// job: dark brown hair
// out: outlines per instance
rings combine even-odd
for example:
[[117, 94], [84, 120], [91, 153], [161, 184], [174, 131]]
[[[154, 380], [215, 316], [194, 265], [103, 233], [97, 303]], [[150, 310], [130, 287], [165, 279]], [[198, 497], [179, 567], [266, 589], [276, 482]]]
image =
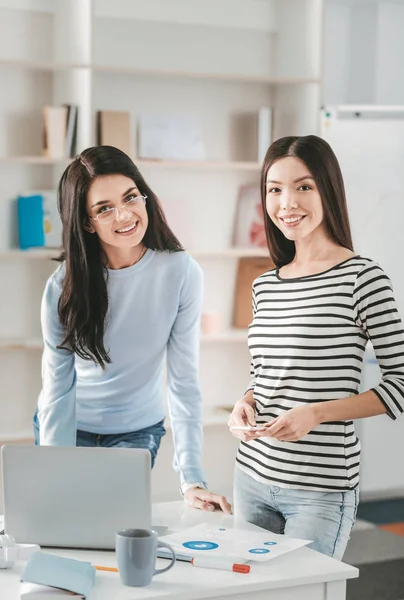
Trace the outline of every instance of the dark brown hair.
[[103, 263], [100, 241], [97, 234], [90, 234], [83, 227], [88, 220], [87, 211], [87, 195], [93, 181], [100, 176], [115, 174], [126, 176], [134, 182], [142, 195], [147, 195], [147, 204], [148, 225], [143, 241], [144, 246], [152, 250], [177, 252], [184, 249], [169, 227], [157, 197], [149, 187], [136, 166], [126, 154], [117, 148], [109, 146], [100, 146], [84, 150], [67, 168], [63, 174], [58, 188], [58, 206], [63, 228], [63, 250], [60, 260], [64, 261], [65, 271], [58, 307], [59, 318], [65, 332], [65, 338], [60, 347], [66, 347], [83, 359], [92, 360], [104, 368], [106, 364], [111, 362], [108, 352], [104, 345], [104, 335], [109, 306], [107, 288], [108, 272]]
[[269, 217], [266, 208], [266, 182], [268, 171], [275, 162], [286, 157], [296, 157], [306, 165], [316, 184], [322, 201], [325, 227], [331, 238], [336, 244], [353, 251], [353, 247], [343, 179], [340, 167], [337, 159], [329, 144], [320, 137], [313, 135], [306, 136], [289, 136], [278, 139], [269, 147], [264, 160], [261, 173], [261, 195], [267, 241], [271, 259], [278, 268], [291, 262], [295, 255], [295, 245], [293, 241], [287, 239]]

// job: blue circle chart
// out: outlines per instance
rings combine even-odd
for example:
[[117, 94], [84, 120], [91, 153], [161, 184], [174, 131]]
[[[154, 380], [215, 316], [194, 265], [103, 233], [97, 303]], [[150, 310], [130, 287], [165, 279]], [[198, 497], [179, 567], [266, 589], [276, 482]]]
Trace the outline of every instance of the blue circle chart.
[[188, 542], [182, 543], [184, 547], [195, 550], [212, 550], [218, 548], [218, 544], [214, 543], [215, 542], [203, 541], [190, 541]]
[[278, 543], [273, 541], [267, 541], [269, 542], [264, 542], [264, 545], [268, 545], [270, 546], [275, 545]]
[[255, 554], [265, 554], [270, 552], [271, 551], [265, 548], [252, 548], [254, 549], [250, 549], [249, 552]]

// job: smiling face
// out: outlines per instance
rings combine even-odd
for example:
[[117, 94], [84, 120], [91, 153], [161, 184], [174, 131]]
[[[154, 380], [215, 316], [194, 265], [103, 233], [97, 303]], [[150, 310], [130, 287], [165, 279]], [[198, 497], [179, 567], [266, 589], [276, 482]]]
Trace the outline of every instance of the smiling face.
[[321, 198], [313, 177], [303, 162], [295, 157], [285, 157], [275, 162], [268, 170], [266, 184], [266, 207], [268, 215], [275, 225], [279, 228], [286, 238], [296, 243], [301, 240], [311, 238], [315, 235], [325, 235], [324, 213]]
[[[90, 187], [87, 197], [87, 215], [90, 217], [86, 226], [87, 231], [98, 234], [102, 247], [108, 256], [108, 252], [121, 249], [126, 252], [140, 244], [146, 232], [148, 224], [148, 217], [145, 203], [141, 198], [137, 201], [141, 194], [133, 180], [123, 175], [107, 175], [96, 178]], [[119, 209], [118, 211], [112, 209]]]

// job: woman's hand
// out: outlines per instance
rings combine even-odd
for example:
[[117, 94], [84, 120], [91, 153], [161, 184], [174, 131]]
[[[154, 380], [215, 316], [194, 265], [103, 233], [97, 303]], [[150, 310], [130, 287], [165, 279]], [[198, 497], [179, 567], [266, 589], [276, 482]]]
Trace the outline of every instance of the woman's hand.
[[270, 437], [282, 441], [288, 441], [292, 442], [297, 441], [304, 437], [318, 425], [319, 421], [316, 415], [313, 405], [305, 405], [296, 407], [275, 418], [271, 422], [266, 425], [264, 430], [258, 433], [258, 437]]
[[231, 506], [225, 497], [201, 488], [196, 487], [188, 490], [184, 495], [184, 499], [187, 505], [196, 508], [212, 512], [218, 509], [227, 514], [232, 514]]
[[[236, 403], [228, 421], [228, 427], [244, 427], [248, 426], [252, 427], [256, 427], [255, 412], [255, 403], [252, 397], [252, 393], [250, 393]], [[230, 431], [233, 436], [244, 441], [249, 441], [258, 437], [260, 437], [260, 433], [253, 431], [244, 431], [235, 429]]]

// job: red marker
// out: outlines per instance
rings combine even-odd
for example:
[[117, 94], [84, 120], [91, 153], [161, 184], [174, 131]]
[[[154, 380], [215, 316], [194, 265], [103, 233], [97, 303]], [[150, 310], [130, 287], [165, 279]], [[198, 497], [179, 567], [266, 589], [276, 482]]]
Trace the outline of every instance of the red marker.
[[218, 557], [205, 557], [200, 556], [194, 557], [191, 561], [192, 565], [197, 567], [218, 569], [219, 570], [227, 570], [239, 573], [250, 573], [250, 565], [246, 564], [237, 563], [233, 563], [231, 560]]

